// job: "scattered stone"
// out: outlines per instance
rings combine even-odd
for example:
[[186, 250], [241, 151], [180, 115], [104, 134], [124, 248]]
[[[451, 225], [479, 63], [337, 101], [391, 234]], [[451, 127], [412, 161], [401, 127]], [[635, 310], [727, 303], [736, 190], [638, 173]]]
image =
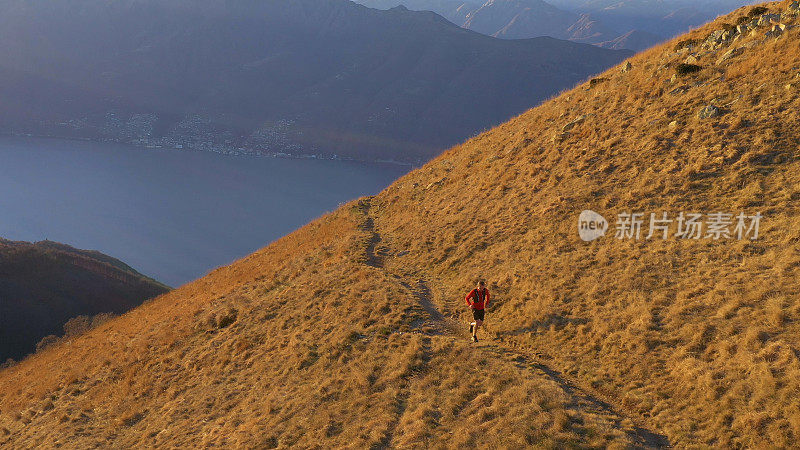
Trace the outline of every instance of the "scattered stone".
[[668, 127], [669, 131], [674, 132], [677, 130], [678, 126], [678, 122], [677, 121], [673, 121], [669, 123]]
[[441, 178], [441, 179], [434, 181], [428, 184], [425, 188], [426, 190], [435, 187], [437, 187], [443, 184], [446, 179], [447, 178]]
[[726, 32], [723, 30], [716, 30], [710, 34], [706, 40], [708, 42], [713, 43], [717, 43], [721, 41], [722, 37], [722, 35]]
[[716, 105], [710, 104], [701, 109], [698, 115], [699, 119], [705, 119], [717, 117], [721, 115], [720, 109]]
[[730, 29], [732, 30], [728, 30], [724, 31], [721, 37], [721, 41], [727, 41], [732, 40], [735, 34], [735, 29]]
[[779, 23], [781, 18], [781, 14], [763, 14], [759, 19], [757, 23], [758, 26], [764, 26], [769, 25], [773, 23]]
[[689, 55], [685, 60], [684, 62], [687, 64], [696, 65], [699, 63], [698, 58], [694, 55]]
[[792, 14], [796, 15], [800, 15], [800, 1], [794, 1], [788, 6], [787, 11]]
[[691, 51], [698, 42], [696, 39], [688, 39], [677, 42], [673, 50], [680, 53], [687, 51]]
[[632, 65], [630, 61], [626, 61], [623, 65], [621, 71], [622, 73], [626, 73], [630, 71], [632, 69]]
[[773, 25], [773, 26], [765, 35], [766, 38], [779, 38], [783, 33], [783, 29], [778, 25]]
[[727, 61], [743, 53], [743, 48], [739, 47], [735, 48], [728, 51], [719, 58], [716, 62], [717, 65], [719, 65], [726, 61]]
[[558, 133], [553, 136], [552, 141], [554, 143], [558, 143], [562, 142], [567, 139], [570, 135], [570, 133], [568, 132], [561, 132], [563, 133]]
[[585, 114], [579, 116], [572, 121], [568, 123], [562, 127], [562, 132], [566, 132], [572, 130], [575, 126], [584, 122], [590, 115], [589, 114]]
[[750, 11], [748, 15], [748, 16], [757, 18], [759, 16], [765, 14], [769, 12], [768, 8], [761, 6], [754, 6]]
[[607, 78], [597, 77], [599, 78], [594, 78], [590, 80], [590, 87], [593, 87], [597, 85], [605, 82], [609, 80]]
[[686, 92], [690, 89], [689, 87], [684, 85], [685, 86], [680, 86], [676, 88], [669, 92], [669, 94], [673, 95], [677, 95], [682, 94]]

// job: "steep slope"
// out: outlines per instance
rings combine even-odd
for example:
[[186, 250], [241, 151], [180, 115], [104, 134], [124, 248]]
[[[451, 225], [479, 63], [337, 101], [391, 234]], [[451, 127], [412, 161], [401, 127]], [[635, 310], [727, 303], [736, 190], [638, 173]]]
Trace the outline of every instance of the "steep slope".
[[[49, 349], [0, 374], [0, 443], [22, 446], [156, 445], [295, 446], [627, 446], [793, 447], [800, 437], [800, 325], [800, 252], [800, 140], [800, 29], [787, 3], [767, 5], [785, 17], [745, 17], [749, 10], [739, 10], [680, 39], [631, 58], [631, 67], [617, 68], [452, 149], [374, 197], [349, 204], [243, 260], [159, 298], [71, 342]], [[674, 222], [668, 238], [615, 239], [617, 214], [642, 212], [677, 218], [679, 212], [709, 214], [719, 211], [763, 216], [759, 237], [678, 239]], [[496, 299], [488, 314], [489, 338], [474, 346], [466, 341], [463, 295], [479, 276], [487, 279]], [[585, 243], [578, 235], [578, 217], [588, 208], [610, 219], [609, 235]], [[743, 34], [725, 25], [740, 22]]]
[[618, 62], [629, 54], [548, 39], [507, 42], [468, 32], [433, 14], [397, 9], [379, 12], [344, 0], [280, 0], [229, 2], [206, 0], [43, 1], [3, 0], [0, 9], [0, 132], [108, 139], [144, 145], [160, 145], [216, 151], [343, 155], [362, 158], [416, 161], [429, 158], [469, 136], [510, 118], [578, 81]]
[[[409, 175], [381, 194], [376, 225], [406, 254], [402, 259], [438, 281], [432, 285], [452, 295], [479, 275], [493, 281], [499, 299], [491, 317], [493, 330], [504, 345], [552, 357], [553, 365], [610, 398], [663, 433], [678, 447], [695, 444], [723, 447], [796, 446], [800, 435], [798, 392], [800, 335], [799, 268], [800, 141], [797, 134], [800, 106], [800, 35], [795, 27], [776, 35], [769, 18], [742, 35], [724, 29], [747, 14], [744, 9], [689, 34], [671, 43], [633, 58], [630, 71], [613, 70], [602, 76], [606, 81], [580, 87], [448, 152], [422, 170]], [[709, 214], [720, 211], [764, 216], [759, 239], [645, 239], [651, 213], [676, 220], [679, 212]], [[578, 216], [584, 208], [599, 212], [610, 221], [609, 236], [585, 244], [577, 234]], [[641, 240], [614, 239], [617, 214], [639, 212], [645, 214]], [[677, 70], [688, 59], [703, 67], [698, 73], [680, 76]], [[789, 14], [775, 21], [796, 27], [797, 16]], [[454, 316], [461, 309], [459, 304], [444, 296]]]
[[81, 315], [95, 315], [101, 313], [122, 313], [140, 304], [144, 301], [168, 291], [166, 287], [142, 275], [120, 261], [98, 252], [79, 250], [63, 244], [49, 241], [35, 243], [17, 242], [0, 239], [0, 362], [10, 358], [17, 359], [34, 351], [37, 342], [47, 335], [61, 334], [62, 327], [69, 319]]
[[447, 439], [453, 445], [570, 445], [587, 440], [597, 445], [640, 442], [645, 439], [628, 420], [590, 396], [575, 394], [569, 384], [524, 356], [500, 350], [484, 352], [451, 335], [449, 323], [428, 313], [430, 293], [425, 283], [405, 273], [392, 273], [384, 263], [383, 243], [371, 224], [369, 201], [344, 207], [243, 260], [171, 292], [62, 345], [53, 346], [0, 373], [0, 445], [21, 447], [162, 446], [240, 446], [264, 448], [299, 446], [377, 447], [414, 445]]

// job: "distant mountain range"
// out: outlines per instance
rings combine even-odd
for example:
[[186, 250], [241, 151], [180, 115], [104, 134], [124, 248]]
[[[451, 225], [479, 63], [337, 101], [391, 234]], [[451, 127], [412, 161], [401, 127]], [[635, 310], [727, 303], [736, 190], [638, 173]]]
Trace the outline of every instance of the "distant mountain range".
[[489, 0], [468, 15], [464, 27], [479, 32], [506, 39], [520, 39], [541, 36], [548, 36], [582, 42], [594, 43], [615, 38], [616, 34], [602, 24], [585, 15], [581, 15], [561, 10], [541, 0]]
[[692, 0], [547, 0], [558, 8], [583, 14], [588, 14], [598, 19], [608, 26], [623, 32], [627, 32], [634, 29], [647, 32], [667, 38], [684, 33], [715, 18], [720, 15], [728, 13], [741, 6], [755, 3], [749, 0], [704, 0], [700, 1]]
[[61, 335], [64, 324], [70, 319], [82, 315], [94, 315], [102, 313], [121, 313], [141, 304], [145, 300], [166, 292], [168, 287], [146, 277], [122, 262], [99, 252], [76, 249], [66, 245], [50, 241], [44, 241], [35, 243], [17, 242], [0, 239], [0, 363], [9, 358], [17, 359], [34, 351], [37, 343], [46, 335]]
[[714, 0], [707, 2], [648, 0], [547, 0], [488, 0], [484, 3], [443, 0], [357, 0], [357, 2], [374, 8], [387, 9], [401, 4], [413, 10], [428, 10], [436, 12], [459, 26], [488, 35], [506, 39], [516, 39], [546, 36], [593, 44], [607, 48], [623, 48], [639, 51], [708, 21], [722, 13], [730, 11], [748, 2], [740, 0]]
[[223, 2], [208, 0], [35, 1], [1, 0], [0, 15], [0, 132], [111, 140], [133, 143], [226, 152], [342, 155], [364, 159], [423, 160], [472, 135], [528, 109], [556, 93], [628, 57], [630, 52], [614, 51], [547, 38], [515, 41], [496, 39], [459, 28], [438, 15], [399, 8], [381, 12], [344, 0], [278, 0]]
[[616, 38], [619, 34], [584, 14], [579, 14], [560, 9], [541, 0], [489, 0], [483, 3], [431, 0], [361, 0], [357, 2], [377, 9], [386, 9], [400, 5], [419, 11], [429, 10], [441, 15], [459, 26], [487, 35], [507, 39], [521, 39], [545, 36], [593, 44]]

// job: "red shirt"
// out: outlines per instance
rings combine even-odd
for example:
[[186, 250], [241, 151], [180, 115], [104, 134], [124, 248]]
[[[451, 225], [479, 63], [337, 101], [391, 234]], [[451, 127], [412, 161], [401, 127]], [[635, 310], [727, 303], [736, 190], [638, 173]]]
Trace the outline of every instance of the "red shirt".
[[483, 310], [489, 304], [490, 296], [488, 289], [483, 288], [481, 293], [478, 289], [474, 289], [468, 293], [465, 300], [467, 304], [477, 310]]

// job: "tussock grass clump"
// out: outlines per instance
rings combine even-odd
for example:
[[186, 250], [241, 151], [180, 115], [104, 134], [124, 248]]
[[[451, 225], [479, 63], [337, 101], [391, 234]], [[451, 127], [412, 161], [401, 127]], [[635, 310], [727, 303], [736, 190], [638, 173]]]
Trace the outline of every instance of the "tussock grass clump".
[[697, 39], [686, 39], [678, 41], [673, 48], [675, 52], [682, 50], [682, 49], [691, 47], [699, 44], [701, 42]]
[[675, 70], [678, 75], [684, 76], [697, 73], [701, 71], [702, 67], [698, 65], [694, 64], [685, 63], [681, 63], [676, 66]]
[[37, 343], [35, 351], [38, 353], [50, 347], [59, 342], [58, 336], [52, 335], [48, 335], [44, 337]]
[[594, 87], [600, 84], [604, 83], [608, 81], [608, 78], [598, 77], [596, 78], [592, 78], [590, 81], [590, 87]]
[[769, 11], [770, 10], [766, 7], [762, 6], [756, 6], [751, 8], [748, 14], [749, 17], [757, 17], [768, 13]]
[[222, 315], [217, 318], [216, 327], [220, 329], [225, 328], [233, 324], [237, 320], [238, 312], [236, 309], [230, 309], [228, 312]]

